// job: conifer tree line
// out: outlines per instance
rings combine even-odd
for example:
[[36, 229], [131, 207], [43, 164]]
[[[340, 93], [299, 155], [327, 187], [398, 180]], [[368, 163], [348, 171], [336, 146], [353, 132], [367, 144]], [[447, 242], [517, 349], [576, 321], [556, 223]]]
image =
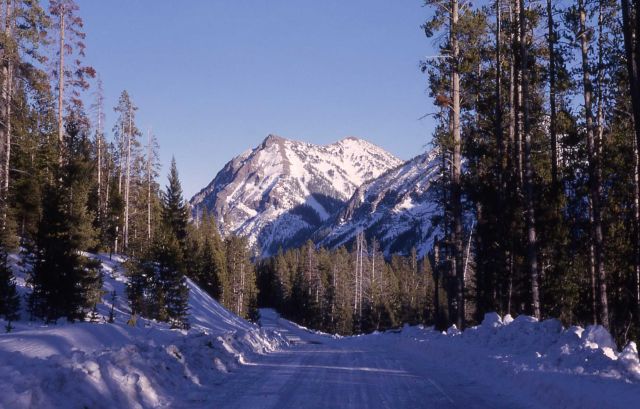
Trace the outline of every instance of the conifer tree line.
[[638, 74], [640, 42], [640, 11], [636, 2], [605, 0], [554, 1], [498, 0], [473, 3], [459, 0], [426, 0], [432, 16], [422, 27], [439, 51], [420, 63], [428, 79], [428, 89], [436, 107], [437, 128], [432, 138], [441, 155], [441, 175], [438, 184], [440, 211], [434, 221], [441, 229], [431, 254], [438, 256], [432, 269], [444, 284], [449, 322], [462, 326], [481, 320], [485, 312], [529, 314], [539, 318], [558, 317], [566, 324], [600, 324], [608, 328], [620, 342], [640, 336], [640, 221], [639, 194], [640, 92]]
[[[138, 108], [129, 92], [123, 90], [113, 111], [106, 108], [103, 85], [95, 69], [85, 62], [85, 36], [79, 8], [73, 0], [1, 0], [0, 5], [0, 196], [0, 316], [10, 323], [17, 319], [21, 303], [32, 319], [54, 322], [62, 318], [73, 321], [97, 317], [96, 309], [103, 297], [101, 264], [85, 252], [119, 253], [127, 256], [126, 271], [130, 278], [126, 294], [115, 294], [112, 298], [127, 296], [133, 314], [170, 322], [177, 327], [186, 327], [187, 302], [189, 293], [186, 275], [206, 284], [207, 291], [223, 300], [225, 305], [245, 316], [255, 315], [256, 288], [254, 271], [248, 261], [246, 242], [236, 238], [220, 239], [211, 220], [193, 225], [189, 222], [189, 209], [183, 197], [175, 161], [171, 165], [167, 187], [162, 190], [158, 181], [160, 167], [157, 141], [151, 129], [142, 129], [137, 121]], [[32, 289], [24, 299], [18, 296], [9, 255], [19, 253], [21, 262], [28, 273], [28, 286]], [[110, 133], [104, 128], [110, 114], [114, 125]], [[197, 250], [196, 256], [187, 252]]]
[[345, 246], [334, 250], [318, 248], [310, 240], [302, 248], [281, 251], [275, 256], [258, 262], [259, 305], [275, 308], [288, 318], [303, 325], [331, 333], [347, 335], [397, 327], [403, 324], [436, 323], [444, 317], [446, 307], [441, 287], [437, 287], [431, 267], [432, 263], [427, 258], [419, 259], [415, 250], [406, 256], [394, 255], [386, 261], [376, 240], [367, 241], [361, 232], [349, 250]]

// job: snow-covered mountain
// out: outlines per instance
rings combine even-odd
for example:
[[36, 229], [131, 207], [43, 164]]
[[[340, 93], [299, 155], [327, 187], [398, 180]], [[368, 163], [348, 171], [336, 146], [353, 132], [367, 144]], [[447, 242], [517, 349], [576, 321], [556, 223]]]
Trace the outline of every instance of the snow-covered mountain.
[[364, 182], [374, 179], [387, 171], [400, 165], [402, 161], [383, 149], [364, 140], [352, 137], [324, 146], [290, 140], [270, 134], [259, 146], [231, 160], [216, 176], [210, 184], [191, 199], [191, 206], [196, 217], [205, 210], [213, 214], [218, 222], [223, 235], [232, 233], [247, 236], [251, 245], [263, 256], [276, 253], [279, 248], [299, 244], [305, 240], [344, 205]]
[[431, 219], [437, 210], [432, 183], [438, 176], [438, 155], [436, 149], [414, 158], [359, 187], [353, 196], [339, 213], [314, 234], [314, 241], [326, 247], [335, 247], [350, 243], [360, 231], [364, 231], [367, 239], [376, 238], [385, 254], [402, 253], [406, 254], [415, 246], [420, 257], [431, 248], [436, 229], [432, 226]]

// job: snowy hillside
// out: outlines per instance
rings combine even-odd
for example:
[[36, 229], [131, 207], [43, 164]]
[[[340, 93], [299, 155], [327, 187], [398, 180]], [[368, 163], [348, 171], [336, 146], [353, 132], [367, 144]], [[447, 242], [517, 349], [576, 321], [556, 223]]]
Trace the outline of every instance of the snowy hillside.
[[212, 212], [220, 224], [222, 234], [233, 233], [247, 236], [250, 242], [263, 256], [275, 253], [281, 246], [298, 245], [302, 242], [345, 203], [362, 184], [401, 164], [400, 160], [379, 147], [360, 139], [350, 137], [329, 145], [321, 146], [289, 140], [271, 134], [258, 147], [233, 159], [220, 171], [209, 185], [190, 200], [196, 216], [204, 209]]
[[[126, 325], [130, 316], [125, 297], [125, 279], [119, 257], [112, 260], [100, 256], [105, 274], [103, 305], [99, 305], [99, 322], [50, 325], [27, 321], [23, 311], [23, 320], [13, 324], [15, 328], [11, 333], [0, 335], [0, 408], [134, 408], [187, 406], [198, 407], [209, 398], [208, 386], [222, 382], [226, 374], [237, 369], [246, 357], [274, 350], [284, 342], [280, 336], [272, 332], [263, 330], [229, 312], [189, 280], [189, 319], [192, 327], [189, 331], [173, 330], [165, 324], [139, 318], [135, 326]], [[114, 289], [117, 296], [114, 304], [115, 324], [106, 323], [111, 307], [111, 293]], [[25, 294], [24, 275], [16, 265], [14, 256], [20, 292]], [[0, 324], [4, 332], [5, 323], [0, 320]]]
[[432, 182], [438, 175], [438, 162], [437, 151], [433, 150], [418, 156], [374, 179], [361, 185], [339, 214], [314, 235], [314, 239], [323, 246], [333, 248], [351, 242], [359, 232], [364, 231], [367, 238], [376, 238], [385, 254], [400, 253], [408, 254], [414, 245], [421, 257], [431, 248], [433, 239], [436, 232], [431, 224], [431, 218], [437, 210], [433, 195]]

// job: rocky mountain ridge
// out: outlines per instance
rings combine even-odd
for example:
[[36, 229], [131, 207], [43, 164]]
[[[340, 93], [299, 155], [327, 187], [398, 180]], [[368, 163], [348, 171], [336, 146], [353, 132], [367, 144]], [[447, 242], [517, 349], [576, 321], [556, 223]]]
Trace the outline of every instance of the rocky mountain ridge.
[[276, 253], [279, 249], [294, 246], [306, 240], [336, 213], [350, 200], [357, 188], [367, 181], [375, 179], [384, 173], [402, 164], [401, 160], [381, 148], [362, 139], [351, 137], [323, 146], [286, 139], [276, 135], [269, 135], [261, 144], [231, 160], [215, 177], [212, 182], [193, 197], [190, 202], [195, 218], [206, 211], [215, 216], [222, 234], [235, 234], [247, 236], [258, 256], [266, 256]]

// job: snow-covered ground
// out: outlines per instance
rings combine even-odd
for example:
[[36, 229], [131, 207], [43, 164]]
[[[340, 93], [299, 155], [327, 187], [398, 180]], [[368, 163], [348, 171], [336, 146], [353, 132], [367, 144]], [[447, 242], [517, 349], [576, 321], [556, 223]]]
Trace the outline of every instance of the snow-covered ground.
[[551, 320], [540, 323], [524, 315], [512, 322], [509, 317], [504, 321], [494, 314], [488, 316], [483, 325], [463, 332], [452, 329], [445, 334], [423, 327], [406, 327], [401, 330], [353, 337], [338, 337], [312, 332], [279, 318], [273, 311], [263, 311], [263, 327], [277, 328], [290, 342], [290, 347], [247, 361], [242, 370], [228, 378], [224, 386], [216, 390], [214, 401], [218, 407], [233, 408], [527, 408], [640, 408], [640, 367], [634, 345], [630, 345], [621, 353], [617, 353], [608, 333], [600, 327], [563, 329], [557, 321]]
[[[129, 317], [124, 295], [125, 280], [118, 261], [102, 257], [105, 268], [105, 291], [116, 290], [116, 323], [83, 323], [46, 326], [24, 320], [16, 324], [15, 332], [0, 335], [0, 408], [147, 408], [160, 407], [183, 408], [419, 408], [640, 408], [640, 364], [635, 344], [631, 343], [619, 353], [609, 334], [601, 327], [564, 329], [555, 319], [539, 322], [525, 315], [515, 319], [489, 314], [481, 325], [461, 333], [454, 328], [443, 334], [430, 328], [406, 327], [400, 330], [353, 337], [340, 337], [308, 330], [281, 318], [272, 310], [262, 310], [260, 327], [246, 322], [223, 308], [191, 282], [190, 313], [192, 328], [188, 331], [171, 330], [164, 324], [139, 320], [135, 328], [125, 324]], [[110, 295], [106, 295], [99, 314], [108, 316]]]
[[[0, 335], [0, 408], [141, 408], [164, 407], [201, 407], [209, 401], [212, 387], [224, 383], [228, 373], [236, 371], [246, 357], [272, 352], [286, 342], [277, 333], [263, 330], [229, 312], [189, 280], [191, 330], [172, 330], [165, 324], [138, 319], [135, 327], [127, 325], [130, 315], [125, 296], [125, 279], [118, 256], [112, 260], [100, 255], [105, 273], [104, 303], [99, 306], [100, 322], [50, 325], [24, 320], [13, 324], [15, 328], [11, 333]], [[114, 304], [115, 324], [105, 323], [111, 308], [111, 293], [115, 289], [117, 296]], [[16, 267], [20, 292], [25, 293], [24, 274]], [[0, 320], [1, 329], [6, 324]]]

